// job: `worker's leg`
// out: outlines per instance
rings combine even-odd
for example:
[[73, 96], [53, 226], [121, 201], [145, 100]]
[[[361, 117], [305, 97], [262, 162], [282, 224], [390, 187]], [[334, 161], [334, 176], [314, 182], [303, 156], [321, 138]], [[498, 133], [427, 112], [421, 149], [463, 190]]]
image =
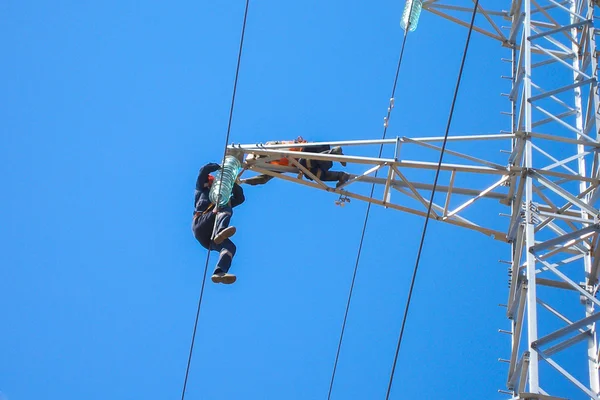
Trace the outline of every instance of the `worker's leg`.
[[323, 181], [336, 181], [340, 180], [343, 176], [343, 175], [347, 175], [347, 174], [343, 172], [331, 171], [321, 171], [320, 178]]
[[339, 182], [336, 184], [336, 188], [337, 187], [341, 185], [349, 180], [349, 174], [345, 173], [346, 172], [334, 171], [321, 171], [321, 174], [320, 179], [323, 181], [337, 181]]
[[310, 170], [313, 168], [313, 164], [312, 166], [313, 161], [308, 159], [306, 159], [302, 158], [298, 160], [299, 164], [306, 168]]
[[236, 247], [234, 243], [229, 239], [225, 239], [220, 245], [213, 245], [213, 248], [219, 252], [219, 257], [215, 271], [216, 272], [222, 272], [226, 273], [230, 270], [232, 260], [236, 252]]
[[236, 231], [236, 228], [232, 226], [229, 226], [233, 211], [230, 206], [225, 206], [219, 210], [216, 216], [216, 220], [215, 235], [213, 239], [215, 244], [220, 244], [226, 239], [234, 235]]
[[209, 250], [219, 251], [219, 259], [215, 270], [211, 278], [213, 282], [230, 284], [235, 282], [236, 276], [227, 273], [231, 265], [232, 258], [236, 251], [236, 247], [230, 239], [224, 239], [222, 243], [218, 244], [211, 242], [211, 238], [215, 220], [215, 213], [206, 213], [193, 219], [192, 228], [195, 237], [202, 246]]
[[[349, 180], [350, 175], [344, 172], [332, 171], [318, 167], [319, 168], [311, 168], [310, 172], [316, 176], [316, 178], [322, 181], [338, 181], [335, 187], [338, 187]], [[306, 175], [307, 179], [311, 180], [313, 179]]]
[[195, 237], [200, 244], [206, 249], [210, 248], [212, 233], [214, 225], [215, 217], [213, 213], [207, 213], [193, 218], [192, 229]]
[[231, 263], [236, 251], [236, 246], [230, 239], [226, 239], [220, 244], [213, 244], [212, 249], [219, 252], [219, 258], [215, 269], [211, 279], [214, 283], [221, 283], [230, 284], [236, 282], [236, 276], [228, 273], [231, 266]]

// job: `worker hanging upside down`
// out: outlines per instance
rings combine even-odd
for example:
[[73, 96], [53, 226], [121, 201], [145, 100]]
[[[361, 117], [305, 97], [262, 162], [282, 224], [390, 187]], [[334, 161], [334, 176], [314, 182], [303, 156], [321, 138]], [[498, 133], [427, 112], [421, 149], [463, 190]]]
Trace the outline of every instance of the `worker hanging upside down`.
[[215, 178], [209, 174], [220, 169], [219, 165], [215, 163], [208, 163], [200, 169], [196, 184], [195, 195], [195, 209], [193, 220], [192, 229], [195, 237], [202, 246], [208, 250], [213, 250], [219, 252], [219, 258], [211, 280], [215, 283], [233, 284], [236, 280], [236, 275], [228, 273], [231, 263], [236, 251], [236, 246], [229, 238], [235, 234], [236, 228], [229, 225], [233, 212], [233, 208], [243, 203], [245, 199], [243, 190], [237, 183], [233, 185], [232, 195], [228, 203], [224, 206], [218, 208], [209, 200], [209, 192]]
[[[321, 160], [312, 160], [299, 157], [299, 163], [306, 168], [321, 181], [337, 181], [336, 188], [348, 181], [349, 176], [346, 172], [330, 171], [333, 166], [333, 162]], [[340, 146], [332, 148], [328, 145], [318, 145], [320, 146], [290, 147], [289, 151], [295, 151], [309, 153], [314, 153], [344, 155]], [[265, 174], [261, 174], [253, 177], [242, 180], [241, 182], [251, 185], [259, 185], [264, 184], [271, 180], [273, 177]], [[292, 145], [296, 144], [309, 143], [300, 136], [295, 141], [280, 141], [268, 142], [265, 144], [288, 144]], [[290, 161], [285, 157], [281, 159], [272, 161], [269, 164], [288, 166]], [[346, 162], [341, 162], [342, 166], [346, 166]], [[313, 180], [309, 176], [305, 176], [310, 180]]]

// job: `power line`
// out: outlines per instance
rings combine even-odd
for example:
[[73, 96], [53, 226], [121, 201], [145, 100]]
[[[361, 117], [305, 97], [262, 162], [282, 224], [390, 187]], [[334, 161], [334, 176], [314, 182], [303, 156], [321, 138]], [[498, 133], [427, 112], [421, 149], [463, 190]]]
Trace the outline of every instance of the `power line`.
[[[249, 4], [250, 0], [246, 0], [242, 29], [238, 53], [237, 63], [230, 109], [224, 148], [223, 160], [221, 165], [224, 165], [224, 161], [227, 153], [227, 145], [229, 141], [233, 116], [239, 74], [244, 40]], [[195, 340], [204, 290], [210, 257], [211, 250], [207, 249], [207, 254], [197, 308], [189, 353], [186, 370], [182, 392], [181, 400], [184, 400], [185, 396], [190, 367], [192, 359]], [[219, 185], [219, 190], [221, 190], [222, 186], [223, 175], [221, 173]], [[213, 238], [217, 221], [216, 217], [213, 229]], [[216, 207], [216, 211], [218, 211], [219, 206], [217, 203]], [[217, 197], [220, 198], [220, 192]]]
[[[372, 203], [369, 202], [366, 209], [364, 221], [355, 264], [345, 311], [339, 340], [332, 374], [328, 394], [328, 400], [330, 400], [331, 396], [342, 344], [354, 287], [360, 259]], [[382, 139], [386, 138], [388, 128], [392, 110], [394, 106], [394, 99], [400, 70], [403, 58], [406, 41], [408, 34], [408, 30], [410, 26], [410, 18], [403, 37], [403, 38], [394, 81], [391, 92], [390, 101], [387, 114], [384, 120], [384, 126]], [[375, 184], [372, 184], [369, 198], [372, 198], [375, 190]], [[383, 151], [383, 143], [379, 147], [378, 158], [381, 158]], [[408, 16], [413, 11], [414, 1], [411, 5]], [[377, 177], [379, 171], [376, 171], [374, 176]]]
[[390, 395], [396, 366], [407, 318], [420, 260], [427, 228], [434, 198], [442, 162], [445, 149], [454, 111], [463, 71], [471, 36], [473, 30], [474, 22], [478, 6], [479, 0], [475, 0], [474, 7], [467, 37], [454, 93], [443, 142], [437, 167], [427, 213], [424, 224], [419, 247], [415, 265], [412, 276], [407, 300], [402, 321], [401, 327], [392, 368], [390, 375], [386, 396], [386, 400], [388, 400]]

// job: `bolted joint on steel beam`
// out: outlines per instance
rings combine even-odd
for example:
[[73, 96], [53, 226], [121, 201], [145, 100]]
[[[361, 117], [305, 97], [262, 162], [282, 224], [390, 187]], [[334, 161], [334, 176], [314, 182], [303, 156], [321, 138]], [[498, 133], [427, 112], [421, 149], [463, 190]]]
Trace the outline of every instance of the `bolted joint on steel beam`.
[[[519, 216], [521, 220], [530, 224], [538, 225], [541, 221], [539, 217], [539, 210], [536, 204], [530, 201], [528, 207], [525, 202], [522, 204], [522, 208]], [[529, 220], [526, 220], [527, 211], [529, 211]]]

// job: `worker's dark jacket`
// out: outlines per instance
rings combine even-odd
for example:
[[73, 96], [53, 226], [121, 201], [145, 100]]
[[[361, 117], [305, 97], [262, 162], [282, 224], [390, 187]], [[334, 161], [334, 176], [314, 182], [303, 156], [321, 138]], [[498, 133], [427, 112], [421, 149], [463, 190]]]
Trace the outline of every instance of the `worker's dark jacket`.
[[[306, 167], [314, 173], [319, 169], [323, 170], [325, 172], [332, 168], [334, 162], [323, 160], [311, 160], [301, 159], [300, 164]], [[330, 150], [330, 145], [320, 145], [318, 146], [308, 146], [303, 149], [303, 152], [312, 153], [324, 153]]]
[[[213, 172], [217, 171], [219, 169], [219, 165], [211, 162], [200, 169], [196, 184], [195, 195], [195, 212], [203, 213], [208, 208], [211, 203], [209, 197], [210, 187], [208, 183], [208, 175]], [[238, 184], [234, 184], [232, 192], [231, 203], [231, 207], [235, 207], [241, 204], [245, 201], [243, 190]]]

